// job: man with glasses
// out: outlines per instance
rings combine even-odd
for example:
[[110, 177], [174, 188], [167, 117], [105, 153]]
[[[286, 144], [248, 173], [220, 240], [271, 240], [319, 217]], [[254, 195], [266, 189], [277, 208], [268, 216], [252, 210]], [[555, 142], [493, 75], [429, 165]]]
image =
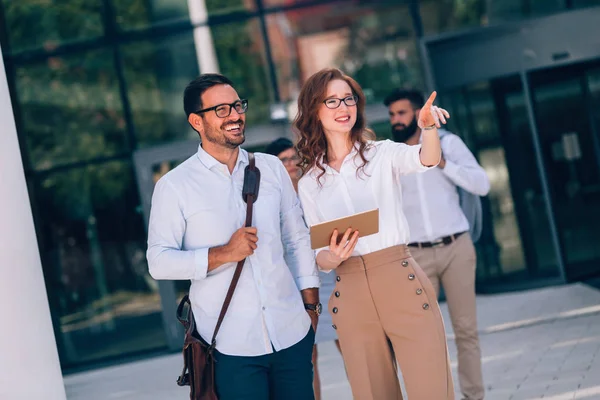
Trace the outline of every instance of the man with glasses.
[[246, 206], [242, 198], [244, 170], [249, 163], [248, 153], [239, 147], [245, 141], [245, 116], [248, 100], [240, 99], [230, 79], [218, 74], [203, 74], [187, 86], [184, 93], [184, 108], [189, 123], [202, 139], [197, 153], [169, 172], [158, 181], [154, 190], [149, 226], [147, 255], [150, 273], [156, 279], [191, 280], [190, 298], [199, 333], [205, 340], [210, 341], [237, 262], [247, 258], [228, 310], [216, 339], [215, 380], [219, 400], [238, 399], [260, 400], [277, 399], [313, 399], [311, 354], [320, 307], [318, 295], [319, 277], [310, 243], [309, 233], [292, 182], [279, 159], [267, 154], [255, 154], [256, 165], [261, 174], [259, 195], [254, 206], [253, 227], [244, 228]]

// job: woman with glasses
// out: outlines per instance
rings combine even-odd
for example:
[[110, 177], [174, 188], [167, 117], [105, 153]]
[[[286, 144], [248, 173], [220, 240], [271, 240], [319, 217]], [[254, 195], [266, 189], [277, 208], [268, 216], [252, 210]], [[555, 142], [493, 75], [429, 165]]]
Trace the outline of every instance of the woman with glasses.
[[437, 128], [449, 116], [446, 111], [433, 106], [434, 92], [419, 113], [418, 123], [423, 131], [422, 145], [412, 146], [387, 140], [375, 142], [369, 139], [374, 135], [365, 125], [365, 97], [358, 83], [337, 69], [325, 69], [311, 76], [304, 85], [298, 99], [299, 111], [294, 123], [301, 137], [297, 145], [304, 174], [299, 183], [299, 194], [307, 223], [311, 225], [374, 209], [379, 209], [379, 232], [360, 238], [360, 232], [347, 230], [338, 241], [338, 232], [334, 231], [328, 248], [317, 249], [316, 260], [321, 270], [335, 270], [335, 289], [329, 300], [329, 308], [339, 340], [354, 398], [360, 400], [393, 400], [402, 398], [396, 367], [397, 362], [402, 372], [408, 397], [412, 400], [454, 400], [454, 393], [443, 322], [434, 290], [427, 277], [411, 256], [406, 245], [408, 241], [408, 226], [402, 210], [401, 183], [403, 175], [425, 171], [437, 165], [440, 160], [441, 152]]
[[[319, 297], [322, 303], [322, 311], [319, 317], [313, 350], [313, 357], [312, 361], [314, 370], [313, 385], [315, 396], [315, 400], [321, 400], [321, 384], [318, 366], [318, 356], [317, 343], [321, 343], [335, 340], [336, 347], [340, 350], [339, 342], [335, 331], [332, 326], [332, 319], [327, 307], [327, 300], [333, 291], [335, 284], [334, 275], [320, 272], [320, 277], [321, 285], [319, 289]], [[300, 159], [294, 146], [292, 141], [287, 138], [278, 138], [268, 145], [265, 152], [276, 156], [281, 160], [289, 174], [293, 184], [297, 192], [298, 182], [302, 175], [302, 171], [298, 165]]]

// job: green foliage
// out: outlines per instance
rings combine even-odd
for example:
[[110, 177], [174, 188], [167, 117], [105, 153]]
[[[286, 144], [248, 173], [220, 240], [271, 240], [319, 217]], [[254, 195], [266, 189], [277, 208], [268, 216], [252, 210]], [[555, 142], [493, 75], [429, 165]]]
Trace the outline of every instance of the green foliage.
[[453, 17], [457, 26], [476, 26], [481, 24], [486, 11], [486, 4], [485, 0], [454, 0], [454, 8]]
[[9, 36], [9, 41], [13, 51], [40, 47], [49, 48], [65, 42], [99, 36], [103, 34], [103, 29], [101, 15], [101, 0], [2, 0]]
[[249, 100], [249, 108], [247, 119], [249, 124], [268, 121], [269, 115], [268, 109], [271, 96], [267, 79], [267, 73], [264, 63], [263, 48], [260, 42], [261, 38], [258, 20], [251, 20], [244, 23], [234, 23], [215, 26], [212, 30], [220, 71], [231, 79], [235, 84], [239, 95]]
[[209, 13], [209, 15], [213, 16], [219, 14], [223, 14], [231, 12], [240, 11], [246, 11], [247, 9], [244, 4], [244, 0], [205, 0], [206, 9]]
[[51, 58], [40, 64], [28, 65], [17, 68], [17, 90], [21, 108], [22, 122], [33, 168], [46, 169], [58, 164], [85, 160], [123, 152], [127, 149], [125, 130], [125, 124], [111, 52], [103, 50], [88, 52], [67, 57]]
[[123, 30], [148, 26], [151, 22], [151, 18], [150, 11], [147, 5], [147, 1], [141, 0], [116, 0], [112, 1], [116, 22], [120, 29]]
[[412, 29], [412, 23], [408, 15], [408, 10], [406, 6], [395, 6], [391, 7], [368, 7], [360, 17], [353, 20], [349, 28], [350, 34], [348, 47], [339, 57], [339, 65], [347, 65], [346, 70], [362, 85], [369, 102], [377, 102], [387, 95], [391, 87], [407, 86], [418, 87], [422, 86], [421, 68]]

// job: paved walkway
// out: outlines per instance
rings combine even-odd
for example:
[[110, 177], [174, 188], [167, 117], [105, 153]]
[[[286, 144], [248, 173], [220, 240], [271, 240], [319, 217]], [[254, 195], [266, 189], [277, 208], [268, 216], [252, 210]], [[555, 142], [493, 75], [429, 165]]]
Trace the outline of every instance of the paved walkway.
[[[509, 294], [484, 296], [478, 296], [478, 314], [482, 345], [484, 376], [488, 400], [514, 400], [545, 399], [556, 400], [579, 399], [600, 399], [600, 291], [582, 284], [562, 286]], [[69, 400], [107, 400], [111, 399], [140, 400], [188, 399], [187, 388], [178, 388], [174, 381], [181, 368], [181, 356], [176, 354], [123, 365], [67, 376], [65, 382]], [[352, 400], [350, 388], [346, 379], [342, 361], [333, 342], [319, 344], [319, 363], [323, 388], [323, 400]], [[453, 372], [456, 379], [456, 354], [454, 339], [445, 304], [442, 304], [447, 330]]]

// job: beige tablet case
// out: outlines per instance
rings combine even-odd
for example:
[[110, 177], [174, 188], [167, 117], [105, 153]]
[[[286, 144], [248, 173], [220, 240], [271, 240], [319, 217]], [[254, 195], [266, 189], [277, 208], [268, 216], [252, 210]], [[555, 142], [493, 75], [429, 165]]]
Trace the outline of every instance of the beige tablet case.
[[359, 238], [378, 233], [379, 229], [379, 209], [374, 209], [345, 217], [313, 225], [310, 229], [311, 243], [312, 249], [316, 249], [329, 246], [331, 237], [335, 228], [339, 233], [338, 238], [339, 242], [347, 229], [352, 227], [352, 231], [359, 230]]

